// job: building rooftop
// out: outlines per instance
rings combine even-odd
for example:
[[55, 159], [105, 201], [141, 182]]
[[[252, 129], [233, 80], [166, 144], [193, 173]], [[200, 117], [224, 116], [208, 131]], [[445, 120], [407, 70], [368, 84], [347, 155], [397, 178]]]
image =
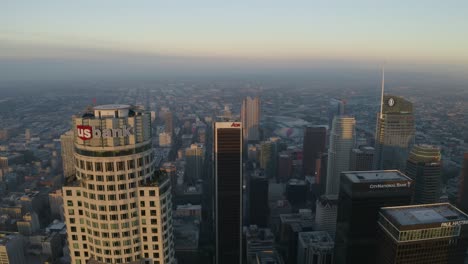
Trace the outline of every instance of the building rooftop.
[[422, 144], [418, 145], [414, 145], [408, 157], [410, 161], [414, 162], [435, 163], [440, 163], [441, 159], [441, 152], [439, 147], [425, 144]]
[[46, 231], [60, 231], [65, 229], [65, 223], [58, 220], [54, 220], [50, 225], [46, 227]]
[[95, 106], [94, 109], [97, 110], [114, 110], [123, 109], [127, 109], [131, 107], [130, 105], [120, 104], [106, 104], [108, 105], [103, 105]]
[[306, 185], [305, 181], [304, 180], [296, 179], [291, 179], [288, 181], [288, 185]]
[[314, 219], [310, 211], [305, 212], [292, 214], [280, 214], [280, 219], [281, 223], [300, 223], [306, 225], [313, 224], [314, 220]]
[[361, 147], [353, 149], [352, 148], [352, 152], [359, 154], [374, 154], [375, 150], [373, 147], [367, 146], [361, 146]]
[[327, 231], [313, 231], [311, 232], [300, 232], [299, 235], [299, 240], [302, 240], [306, 246], [307, 245], [321, 247], [333, 248], [334, 242], [334, 240]]
[[376, 182], [380, 183], [385, 182], [401, 181], [412, 180], [398, 170], [377, 170], [375, 171], [353, 171], [341, 172], [353, 183], [369, 183]]
[[196, 210], [201, 210], [202, 206], [200, 205], [193, 205], [189, 203], [190, 204], [181, 205], [177, 205], [177, 210], [189, 209]]
[[175, 250], [197, 250], [198, 248], [199, 236], [200, 228], [198, 219], [194, 217], [186, 217], [182, 218], [174, 218], [173, 221], [174, 234], [175, 246]]
[[161, 187], [167, 182], [169, 182], [169, 177], [166, 172], [156, 170], [151, 178], [147, 179], [145, 182], [141, 183], [138, 184], [139, 187]]
[[268, 228], [260, 228], [256, 225], [251, 225], [248, 227], [243, 227], [244, 234], [247, 241], [251, 240], [260, 241], [267, 240], [271, 240], [273, 241], [275, 237], [271, 230]]
[[381, 209], [381, 214], [394, 225], [398, 227], [405, 226], [436, 224], [447, 223], [447, 226], [468, 224], [468, 216], [452, 205], [448, 203], [441, 203], [437, 204], [429, 204], [393, 207], [386, 207]]
[[257, 258], [257, 262], [255, 263], [262, 264], [283, 264], [284, 262], [279, 254], [275, 251], [261, 251], [263, 252], [258, 252], [256, 258]]

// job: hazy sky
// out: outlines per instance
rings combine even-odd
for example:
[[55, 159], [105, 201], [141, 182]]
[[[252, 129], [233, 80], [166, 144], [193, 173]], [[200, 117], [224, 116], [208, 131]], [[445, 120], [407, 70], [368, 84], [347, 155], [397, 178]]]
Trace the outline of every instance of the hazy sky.
[[154, 1], [104, 0], [55, 1], [47, 0], [8, 0], [0, 2], [0, 62], [23, 62], [27, 60], [54, 59], [71, 61], [100, 60], [111, 61], [118, 58], [158, 56], [168, 57], [201, 57], [205, 59], [240, 60], [260, 62], [303, 61], [316, 60], [402, 63], [426, 63], [468, 66], [468, 1], [399, 0], [387, 1], [282, 1], [278, 0], [244, 1]]

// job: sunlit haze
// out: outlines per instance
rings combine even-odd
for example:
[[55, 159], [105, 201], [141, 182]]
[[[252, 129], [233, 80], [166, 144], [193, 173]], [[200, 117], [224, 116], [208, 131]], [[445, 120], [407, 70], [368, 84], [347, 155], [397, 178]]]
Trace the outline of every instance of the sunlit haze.
[[[103, 66], [120, 62], [127, 66], [137, 65], [150, 69], [156, 65], [170, 68], [186, 62], [204, 66], [215, 64], [248, 67], [287, 63], [295, 67], [326, 62], [377, 65], [385, 61], [390, 65], [455, 65], [458, 71], [466, 72], [468, 61], [468, 34], [464, 34], [468, 25], [466, 13], [468, 3], [464, 1], [350, 1], [340, 4], [323, 1], [237, 1], [233, 2], [205, 1], [118, 1], [6, 1], [0, 10], [0, 67], [15, 76], [17, 72], [5, 66], [5, 62], [13, 63], [20, 69], [45, 60], [49, 66], [61, 68], [85, 61], [101, 62]], [[62, 67], [53, 66], [60, 62]], [[77, 67], [70, 67], [71, 72]]]

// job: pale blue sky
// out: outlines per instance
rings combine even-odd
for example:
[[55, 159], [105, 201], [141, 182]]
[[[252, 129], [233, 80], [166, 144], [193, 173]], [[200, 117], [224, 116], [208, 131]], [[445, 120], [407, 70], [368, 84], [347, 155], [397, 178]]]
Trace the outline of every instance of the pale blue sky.
[[0, 60], [51, 59], [83, 60], [100, 58], [106, 60], [124, 56], [165, 56], [215, 58], [227, 60], [284, 61], [335, 60], [344, 61], [402, 63], [468, 65], [468, 1], [403, 0], [383, 1], [312, 1], [265, 1], [209, 1], [205, 0], [193, 1], [68, 0], [5, 0], [0, 2]]

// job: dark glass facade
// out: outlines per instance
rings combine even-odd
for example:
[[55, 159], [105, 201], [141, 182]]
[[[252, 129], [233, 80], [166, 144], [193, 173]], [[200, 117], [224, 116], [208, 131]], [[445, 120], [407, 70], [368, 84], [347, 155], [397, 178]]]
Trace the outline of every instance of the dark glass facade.
[[242, 144], [242, 131], [240, 127], [230, 128], [224, 128], [227, 123], [215, 123], [215, 159], [214, 163], [215, 173], [215, 218], [216, 228], [215, 232], [216, 240], [216, 263], [221, 264], [237, 264], [241, 263], [242, 249], [241, 245], [242, 241]]
[[249, 213], [250, 225], [256, 225], [259, 227], [267, 227], [268, 221], [269, 212], [268, 197], [268, 179], [264, 176], [251, 176], [250, 180], [249, 193]]
[[[335, 260], [337, 264], [347, 264], [351, 263], [368, 264], [373, 264], [377, 263], [376, 258], [377, 225], [378, 213], [381, 207], [391, 206], [408, 205], [411, 203], [413, 189], [410, 179], [404, 176], [406, 180], [394, 181], [380, 180], [378, 175], [375, 180], [362, 179], [362, 181], [354, 182], [347, 177], [343, 172], [341, 178], [340, 190], [338, 207], [337, 226], [335, 242]], [[388, 186], [395, 186], [398, 184], [407, 184], [406, 187], [385, 187]], [[374, 175], [381, 173], [385, 173], [385, 171], [373, 171]], [[401, 175], [398, 171], [392, 171]]]
[[406, 167], [406, 175], [415, 181], [415, 190], [413, 203], [418, 204], [424, 204], [437, 203], [439, 200], [441, 192], [441, 156], [440, 149], [437, 147], [429, 145], [415, 145], [410, 153]]
[[320, 157], [320, 154], [325, 152], [326, 144], [326, 138], [327, 128], [320, 126], [315, 127], [306, 127], [304, 130], [303, 155], [303, 171], [304, 175], [308, 175], [313, 176], [316, 174], [316, 159]]

